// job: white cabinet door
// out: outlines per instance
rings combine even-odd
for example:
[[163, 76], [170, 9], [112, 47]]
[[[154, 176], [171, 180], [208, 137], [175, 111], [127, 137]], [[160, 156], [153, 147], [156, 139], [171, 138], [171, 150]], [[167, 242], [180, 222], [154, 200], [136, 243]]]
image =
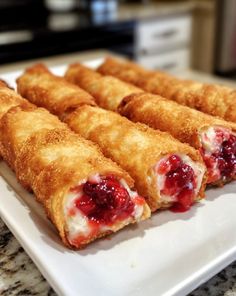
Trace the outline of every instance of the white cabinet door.
[[181, 70], [189, 68], [190, 58], [190, 52], [188, 48], [184, 49], [181, 49], [165, 53], [162, 53], [154, 55], [144, 56], [139, 56], [136, 61], [145, 67], [146, 67], [151, 69], [169, 71], [174, 72], [174, 71]]
[[192, 18], [191, 14], [185, 14], [187, 15], [182, 15], [163, 18], [158, 19], [139, 22], [137, 26], [136, 35], [136, 43], [137, 55], [143, 55], [161, 51], [171, 49], [176, 46], [182, 45], [186, 46], [190, 43], [191, 37]]

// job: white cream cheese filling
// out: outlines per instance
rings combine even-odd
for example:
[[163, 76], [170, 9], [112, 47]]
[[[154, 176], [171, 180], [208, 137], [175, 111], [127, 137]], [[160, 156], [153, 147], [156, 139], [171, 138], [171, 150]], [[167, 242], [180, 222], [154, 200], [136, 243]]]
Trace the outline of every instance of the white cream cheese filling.
[[[231, 135], [236, 135], [235, 133], [234, 133], [229, 129], [225, 127], [219, 126], [213, 126], [200, 133], [200, 135], [199, 135], [203, 150], [203, 156], [205, 160], [211, 157], [213, 155], [212, 154], [220, 152], [223, 142], [228, 140], [229, 139]], [[215, 178], [215, 182], [221, 178], [221, 172], [219, 166], [219, 164], [217, 158], [216, 159], [212, 158], [210, 164], [211, 162], [211, 166], [207, 168], [209, 172], [209, 177]], [[221, 131], [223, 133], [223, 137], [219, 139], [217, 136], [217, 131]]]
[[[69, 241], [73, 241], [75, 239], [79, 236], [84, 237], [88, 237], [92, 232], [92, 228], [89, 223], [89, 219], [75, 206], [76, 201], [83, 195], [82, 186], [81, 189], [76, 192], [69, 192], [65, 198], [64, 208], [64, 212]], [[131, 216], [123, 220], [124, 221], [115, 222], [111, 225], [99, 224], [99, 234], [110, 230], [114, 232], [117, 227], [117, 223], [128, 224], [135, 219], [136, 221], [140, 220], [143, 214], [144, 210], [144, 206], [136, 203], [134, 198], [138, 197], [137, 192], [131, 190], [127, 184], [125, 180], [121, 179], [119, 182], [121, 186], [125, 188], [128, 192], [131, 199], [134, 203], [134, 210]], [[87, 179], [91, 182], [98, 183], [101, 181], [101, 177], [97, 174]], [[87, 180], [83, 180], [74, 187], [78, 187], [83, 184], [87, 181]], [[71, 215], [71, 211], [73, 211], [73, 215]]]
[[[206, 130], [200, 133], [200, 140], [202, 144], [202, 146], [206, 152], [206, 153], [210, 155], [211, 154], [219, 151], [221, 147], [223, 142], [229, 139], [230, 135], [232, 134], [230, 130], [223, 127], [214, 126], [210, 127]], [[218, 130], [222, 131], [224, 136], [220, 142], [218, 141], [217, 140], [217, 131], [220, 131]]]
[[[205, 167], [201, 163], [195, 162], [188, 156], [184, 154], [174, 154], [176, 155], [181, 159], [183, 163], [188, 165], [193, 169], [196, 179], [196, 187], [194, 191], [195, 196], [197, 196], [199, 192], [202, 182], [203, 177], [206, 171]], [[165, 184], [166, 176], [165, 174], [159, 174], [157, 173], [159, 165], [164, 161], [165, 161], [172, 155], [167, 155], [159, 160], [157, 164], [154, 166], [154, 170], [156, 177], [157, 183], [157, 187], [160, 198], [160, 201], [164, 203], [177, 201], [177, 196], [179, 192], [178, 193], [177, 191], [175, 195], [169, 195], [161, 194], [162, 189], [163, 189]]]

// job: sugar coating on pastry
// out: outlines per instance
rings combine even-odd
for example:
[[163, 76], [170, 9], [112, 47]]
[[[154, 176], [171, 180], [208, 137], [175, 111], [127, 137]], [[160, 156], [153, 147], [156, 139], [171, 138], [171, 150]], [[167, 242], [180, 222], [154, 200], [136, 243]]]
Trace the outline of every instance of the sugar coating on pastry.
[[200, 133], [200, 139], [202, 147], [200, 149], [203, 158], [208, 169], [208, 183], [212, 183], [221, 181], [224, 183], [236, 178], [236, 134], [229, 129], [224, 127], [218, 126], [211, 126]]
[[126, 225], [130, 223], [135, 219], [137, 221], [141, 220], [144, 212], [145, 200], [137, 194], [137, 192], [131, 190], [127, 184], [123, 179], [118, 180], [115, 176], [101, 176], [98, 174], [91, 176], [88, 180], [84, 180], [70, 190], [65, 199], [64, 212], [66, 219], [67, 238], [71, 244], [75, 247], [80, 245], [90, 237], [99, 236], [103, 233], [112, 232], [116, 230], [118, 225]]
[[205, 174], [205, 167], [200, 163], [192, 161], [190, 157], [186, 155], [182, 154], [172, 154], [161, 158], [159, 162], [154, 166], [154, 170], [156, 175], [157, 181], [157, 187], [159, 191], [160, 199], [163, 203], [172, 203], [171, 210], [181, 212], [187, 211], [191, 206], [194, 203], [195, 199], [199, 192], [204, 174]]

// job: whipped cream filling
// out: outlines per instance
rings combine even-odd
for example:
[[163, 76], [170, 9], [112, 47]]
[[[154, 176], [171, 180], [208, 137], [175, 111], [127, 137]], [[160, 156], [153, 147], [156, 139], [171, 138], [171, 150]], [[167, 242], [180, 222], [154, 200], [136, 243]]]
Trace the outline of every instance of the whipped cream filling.
[[[181, 159], [183, 163], [188, 165], [193, 169], [196, 180], [196, 187], [194, 191], [195, 196], [197, 196], [200, 189], [203, 177], [206, 171], [205, 167], [201, 163], [195, 162], [188, 156], [184, 154], [174, 154], [177, 155]], [[164, 203], [175, 202], [177, 201], [177, 196], [179, 192], [175, 192], [177, 193], [173, 195], [166, 195], [161, 193], [162, 189], [163, 189], [165, 184], [166, 176], [165, 174], [159, 174], [157, 173], [159, 165], [164, 161], [166, 161], [170, 156], [171, 155], [167, 155], [159, 160], [157, 164], [154, 166], [154, 170], [156, 177], [157, 183], [157, 187], [160, 198], [160, 201]]]
[[[69, 241], [73, 241], [75, 239], [79, 236], [87, 237], [91, 234], [93, 230], [90, 224], [87, 216], [77, 208], [75, 204], [78, 199], [84, 194], [82, 188], [82, 187], [86, 180], [83, 180], [74, 187], [79, 188], [81, 184], [81, 188], [75, 192], [71, 191], [66, 195], [65, 199], [64, 208], [64, 212], [66, 223], [67, 234]], [[103, 224], [99, 224], [98, 232], [101, 233], [111, 230], [111, 231], [115, 231], [118, 223], [127, 224], [131, 223], [134, 219], [137, 221], [141, 219], [144, 211], [144, 206], [137, 203], [134, 198], [138, 197], [137, 191], [132, 191], [127, 184], [124, 179], [119, 180], [120, 185], [128, 191], [130, 198], [134, 203], [134, 210], [131, 216], [127, 218], [122, 221], [117, 222], [117, 221], [110, 225]], [[98, 183], [102, 180], [98, 173], [88, 178], [88, 181], [92, 183]]]

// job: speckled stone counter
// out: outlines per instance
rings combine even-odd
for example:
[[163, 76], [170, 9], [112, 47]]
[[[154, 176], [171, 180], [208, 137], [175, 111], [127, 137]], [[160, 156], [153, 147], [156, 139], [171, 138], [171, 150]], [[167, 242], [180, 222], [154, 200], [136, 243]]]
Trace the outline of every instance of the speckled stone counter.
[[188, 295], [195, 296], [203, 296], [207, 295], [214, 296], [235, 296], [236, 294], [236, 261], [233, 262], [233, 263], [210, 280], [201, 286], [190, 294]]
[[15, 238], [8, 229], [0, 218], [0, 295], [40, 295], [44, 296], [49, 295], [56, 295], [42, 276], [32, 261], [28, 256]]
[[[8, 296], [19, 295], [30, 295], [55, 296], [56, 294], [40, 273], [37, 268], [2, 221], [0, 218], [0, 295]], [[224, 270], [190, 294], [192, 296], [201, 296], [205, 295], [214, 296], [236, 296], [236, 261]]]

